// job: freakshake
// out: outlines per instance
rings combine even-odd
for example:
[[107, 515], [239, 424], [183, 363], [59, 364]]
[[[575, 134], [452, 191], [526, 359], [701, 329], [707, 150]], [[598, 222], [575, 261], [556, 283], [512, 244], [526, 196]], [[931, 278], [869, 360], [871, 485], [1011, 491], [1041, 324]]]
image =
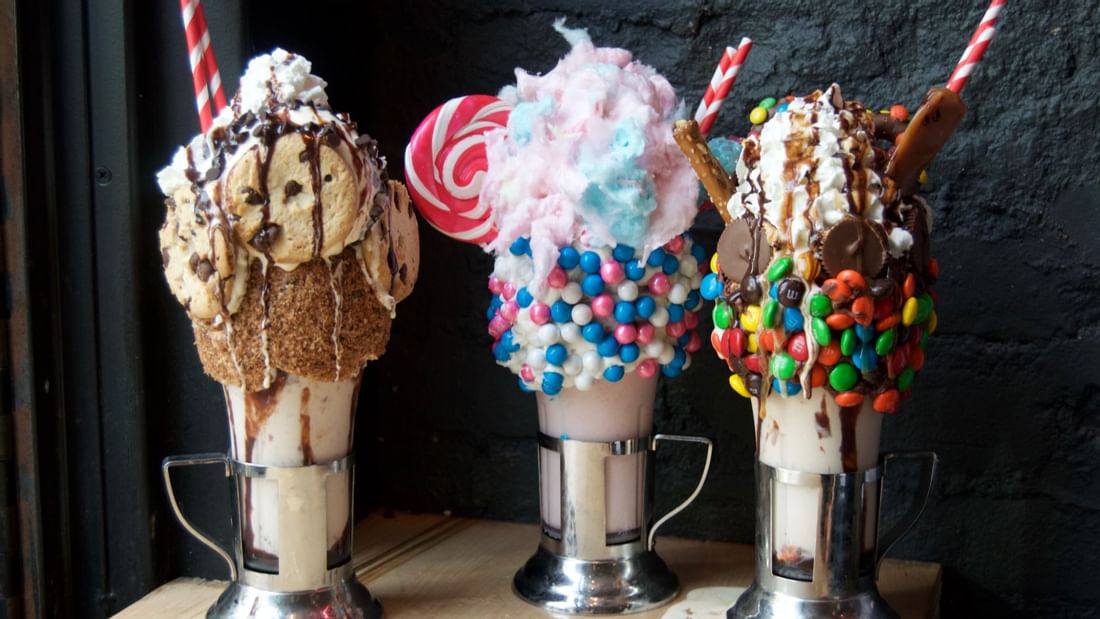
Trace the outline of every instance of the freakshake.
[[[406, 171], [414, 201], [426, 219], [455, 238], [478, 242], [497, 258], [488, 286], [493, 296], [487, 315], [496, 361], [518, 375], [520, 389], [537, 393], [541, 432], [554, 437], [599, 441], [648, 437], [652, 429], [652, 406], [658, 373], [673, 378], [691, 365], [690, 354], [702, 346], [695, 329], [702, 303], [698, 290], [707, 255], [685, 232], [697, 213], [698, 184], [671, 137], [672, 122], [685, 111], [668, 80], [621, 49], [595, 47], [584, 30], [567, 29], [560, 20], [554, 25], [573, 49], [543, 76], [516, 69], [516, 84], [470, 108], [472, 97], [447, 103], [432, 114], [416, 132], [406, 154]], [[609, 539], [635, 538], [641, 525], [637, 508], [643, 454], [615, 458], [608, 469], [607, 526]], [[542, 520], [549, 535], [561, 535], [558, 452], [542, 449]], [[472, 202], [468, 169], [463, 180], [447, 176], [461, 165], [462, 155], [455, 154], [479, 134], [484, 150], [464, 157], [480, 160], [476, 206]]]
[[[351, 453], [354, 413], [361, 369], [384, 352], [397, 303], [413, 290], [419, 263], [417, 225], [403, 184], [388, 179], [376, 144], [346, 116], [329, 108], [324, 81], [310, 72], [310, 62], [298, 55], [279, 49], [251, 60], [233, 102], [215, 118], [212, 127], [181, 148], [157, 177], [168, 207], [159, 238], [166, 277], [173, 294], [188, 312], [205, 372], [224, 386], [233, 459], [248, 464], [296, 466], [333, 462]], [[245, 517], [241, 524], [246, 566], [259, 571], [278, 571], [280, 525], [273, 508], [280, 490], [272, 480], [251, 479], [241, 493]], [[328, 548], [330, 565], [350, 555], [349, 473], [329, 476], [327, 538], [316, 541]]]
[[[770, 466], [810, 473], [831, 474], [864, 471], [877, 466], [882, 415], [893, 414], [910, 393], [913, 377], [923, 367], [926, 342], [938, 325], [933, 291], [939, 267], [928, 251], [932, 217], [925, 200], [916, 193], [928, 163], [957, 126], [966, 110], [955, 92], [934, 88], [912, 121], [903, 106], [877, 113], [844, 98], [838, 85], [804, 97], [768, 98], [753, 110], [751, 135], [732, 147], [737, 161], [732, 178], [689, 123], [677, 126], [677, 137], [727, 224], [701, 288], [704, 298], [716, 300], [711, 344], [731, 370], [731, 389], [752, 401], [759, 461]], [[776, 573], [805, 581], [812, 577], [819, 495], [810, 489], [784, 486], [775, 490], [773, 512], [782, 515], [773, 532]], [[863, 552], [872, 553], [877, 539], [873, 521], [861, 533]]]

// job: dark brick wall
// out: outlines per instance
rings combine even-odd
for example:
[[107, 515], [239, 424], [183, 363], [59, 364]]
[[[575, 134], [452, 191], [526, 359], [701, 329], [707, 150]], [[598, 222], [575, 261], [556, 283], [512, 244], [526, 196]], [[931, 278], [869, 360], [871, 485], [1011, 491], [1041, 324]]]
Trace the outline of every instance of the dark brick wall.
[[[933, 249], [942, 266], [940, 325], [914, 396], [886, 426], [883, 449], [935, 449], [942, 458], [941, 476], [925, 517], [893, 554], [945, 565], [944, 615], [1100, 617], [1100, 480], [1100, 324], [1100, 194], [1096, 87], [1100, 86], [1100, 20], [1093, 2], [1013, 0], [989, 54], [963, 94], [971, 109], [959, 132], [931, 166], [927, 196], [936, 216]], [[589, 29], [596, 43], [625, 47], [669, 77], [693, 108], [723, 47], [748, 34], [756, 43], [715, 131], [744, 133], [751, 104], [766, 96], [806, 92], [838, 81], [847, 96], [885, 107], [897, 101], [915, 108], [927, 88], [944, 82], [986, 6], [982, 0], [943, 3], [932, 0], [723, 2], [439, 1], [408, 0], [298, 23], [276, 3], [254, 3], [245, 14], [254, 52], [279, 44], [306, 54], [329, 83], [331, 100], [379, 139], [398, 177], [404, 144], [420, 118], [445, 99], [461, 94], [492, 93], [513, 79], [512, 68], [547, 71], [568, 48], [549, 26], [557, 15]], [[484, 330], [490, 260], [475, 247], [458, 245], [423, 224], [421, 278], [414, 296], [401, 305], [389, 353], [366, 371], [359, 429], [360, 489], [370, 505], [529, 521], [537, 515], [533, 434], [536, 429], [533, 397], [520, 394], [510, 373], [494, 365]], [[753, 444], [749, 406], [726, 387], [724, 366], [704, 350], [684, 377], [659, 388], [658, 430], [709, 435], [719, 444], [710, 482], [695, 504], [667, 528], [673, 534], [751, 543]], [[660, 456], [661, 508], [690, 490], [698, 454], [673, 447]], [[713, 247], [719, 223], [713, 215], [699, 218], [697, 236]], [[191, 356], [185, 336], [165, 355]], [[182, 310], [166, 308], [168, 321], [182, 322]], [[904, 498], [898, 491], [892, 513], [901, 511]]]

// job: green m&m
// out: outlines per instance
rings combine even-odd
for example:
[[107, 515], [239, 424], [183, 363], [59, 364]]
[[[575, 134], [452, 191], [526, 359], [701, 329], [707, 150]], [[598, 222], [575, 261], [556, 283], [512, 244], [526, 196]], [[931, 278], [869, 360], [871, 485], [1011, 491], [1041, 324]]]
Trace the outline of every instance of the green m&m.
[[844, 392], [853, 388], [857, 383], [859, 379], [859, 373], [851, 364], [842, 362], [837, 364], [829, 374], [829, 382], [832, 388], [838, 392]]

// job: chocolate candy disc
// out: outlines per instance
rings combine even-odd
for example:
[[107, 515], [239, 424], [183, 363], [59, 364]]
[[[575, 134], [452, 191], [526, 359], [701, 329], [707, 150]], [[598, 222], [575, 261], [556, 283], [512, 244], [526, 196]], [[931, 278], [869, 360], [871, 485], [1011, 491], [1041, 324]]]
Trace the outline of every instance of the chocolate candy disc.
[[931, 161], [955, 131], [966, 112], [966, 107], [957, 94], [945, 88], [936, 87], [930, 90], [921, 106], [911, 120], [907, 128], [901, 135], [900, 140], [886, 169], [886, 176], [893, 178], [900, 189], [902, 197], [911, 195], [916, 191], [918, 175]]
[[922, 275], [926, 274], [929, 262], [930, 254], [929, 250], [930, 236], [927, 224], [927, 218], [924, 207], [918, 203], [914, 203], [905, 215], [905, 229], [909, 231], [913, 239], [909, 252], [913, 270]]
[[[719, 263], [723, 275], [728, 281], [741, 282], [749, 270], [753, 241], [753, 229], [749, 219], [739, 218], [728, 223], [718, 241], [717, 250]], [[771, 248], [764, 236], [762, 230], [757, 229], [756, 233], [759, 239], [756, 268], [752, 269], [753, 274], [758, 273], [769, 264], [771, 256]]]
[[885, 235], [880, 226], [862, 219], [847, 217], [826, 231], [823, 243], [822, 258], [827, 271], [834, 275], [846, 269], [852, 269], [862, 274], [870, 280], [880, 272], [887, 257]]

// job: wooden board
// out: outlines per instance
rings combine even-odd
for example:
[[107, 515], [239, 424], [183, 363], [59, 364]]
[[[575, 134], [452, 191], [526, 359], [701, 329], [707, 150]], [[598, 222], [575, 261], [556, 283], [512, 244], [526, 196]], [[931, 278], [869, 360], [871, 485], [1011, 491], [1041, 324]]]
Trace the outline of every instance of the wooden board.
[[[461, 619], [547, 617], [544, 612], [519, 600], [511, 591], [511, 577], [536, 549], [539, 533], [535, 525], [424, 515], [401, 514], [387, 518], [375, 513], [356, 526], [353, 559], [357, 575], [382, 602], [387, 618], [442, 617]], [[681, 580], [680, 600], [706, 593], [709, 587], [745, 587], [752, 581], [753, 555], [751, 546], [660, 537], [656, 549]], [[937, 618], [941, 569], [936, 564], [888, 559], [883, 565], [878, 586], [884, 597], [904, 619]], [[159, 588], [115, 617], [122, 619], [201, 618], [225, 586], [225, 582], [194, 579], [178, 579]], [[663, 618], [668, 607], [632, 616], [641, 619]]]

